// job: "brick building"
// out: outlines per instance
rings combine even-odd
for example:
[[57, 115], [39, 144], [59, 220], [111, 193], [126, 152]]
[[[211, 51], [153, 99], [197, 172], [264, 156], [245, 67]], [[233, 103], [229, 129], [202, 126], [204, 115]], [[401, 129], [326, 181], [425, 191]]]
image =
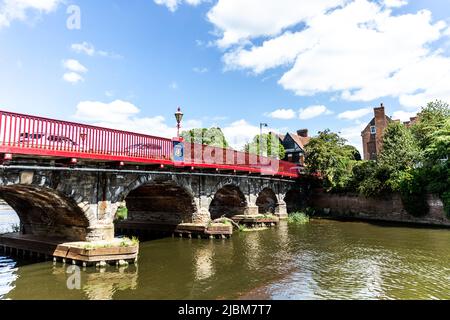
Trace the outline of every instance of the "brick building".
[[[376, 160], [382, 148], [383, 139], [384, 131], [391, 121], [401, 121], [399, 120], [393, 120], [385, 114], [385, 108], [383, 104], [381, 104], [380, 107], [374, 108], [374, 117], [368, 124], [362, 132], [363, 154], [364, 160]], [[409, 121], [403, 123], [407, 126], [408, 128], [417, 121], [417, 117], [411, 117]]]
[[384, 105], [381, 103], [380, 107], [374, 108], [374, 117], [368, 124], [362, 132], [363, 154], [364, 160], [376, 160], [382, 148], [382, 144], [384, 132], [389, 123], [393, 121], [390, 117], [386, 116], [385, 111]]

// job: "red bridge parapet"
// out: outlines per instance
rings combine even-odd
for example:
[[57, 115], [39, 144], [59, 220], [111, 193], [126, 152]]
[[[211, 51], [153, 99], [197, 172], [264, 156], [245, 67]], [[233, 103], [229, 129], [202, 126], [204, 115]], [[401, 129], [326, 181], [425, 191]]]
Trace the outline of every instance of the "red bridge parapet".
[[173, 152], [174, 152], [173, 143], [171, 139], [77, 123], [46, 118], [5, 111], [0, 111], [0, 153], [5, 154], [33, 156], [38, 157], [77, 158], [95, 161], [112, 161], [141, 164], [157, 164], [181, 167], [203, 168], [265, 174], [295, 178], [299, 177], [299, 172], [295, 164], [273, 158], [259, 156], [234, 150], [195, 144], [184, 143], [184, 160], [180, 162], [174, 161]]

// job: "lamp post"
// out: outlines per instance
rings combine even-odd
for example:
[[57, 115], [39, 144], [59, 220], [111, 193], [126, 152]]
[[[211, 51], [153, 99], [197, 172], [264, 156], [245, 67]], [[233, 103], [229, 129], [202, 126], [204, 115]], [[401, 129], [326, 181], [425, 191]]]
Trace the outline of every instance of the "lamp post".
[[260, 131], [259, 148], [259, 153], [261, 157], [262, 155], [262, 147], [263, 131], [263, 127], [268, 127], [268, 124], [266, 123], [260, 123]]
[[181, 122], [182, 120], [184, 115], [181, 111], [181, 109], [179, 106], [176, 113], [175, 112], [175, 116], [177, 123], [177, 136], [179, 139], [180, 135]]

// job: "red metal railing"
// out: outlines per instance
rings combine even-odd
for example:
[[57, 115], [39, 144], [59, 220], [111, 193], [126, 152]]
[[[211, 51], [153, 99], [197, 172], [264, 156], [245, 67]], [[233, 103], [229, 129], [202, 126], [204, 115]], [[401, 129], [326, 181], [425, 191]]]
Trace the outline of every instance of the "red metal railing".
[[185, 159], [183, 163], [176, 163], [172, 161], [173, 143], [170, 139], [94, 126], [27, 115], [4, 111], [0, 111], [0, 153], [5, 153], [54, 157], [65, 157], [87, 159], [102, 161], [120, 161], [136, 163], [164, 164], [169, 165], [214, 168], [227, 170], [244, 171], [266, 174], [298, 177], [298, 172], [295, 164], [266, 157], [262, 157], [234, 150], [195, 144], [185, 143]]

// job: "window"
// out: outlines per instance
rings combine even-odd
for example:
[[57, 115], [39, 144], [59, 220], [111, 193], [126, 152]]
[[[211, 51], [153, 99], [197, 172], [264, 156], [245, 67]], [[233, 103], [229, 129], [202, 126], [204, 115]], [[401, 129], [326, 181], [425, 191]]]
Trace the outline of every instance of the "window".
[[376, 134], [376, 126], [371, 126], [370, 129], [371, 134]]

